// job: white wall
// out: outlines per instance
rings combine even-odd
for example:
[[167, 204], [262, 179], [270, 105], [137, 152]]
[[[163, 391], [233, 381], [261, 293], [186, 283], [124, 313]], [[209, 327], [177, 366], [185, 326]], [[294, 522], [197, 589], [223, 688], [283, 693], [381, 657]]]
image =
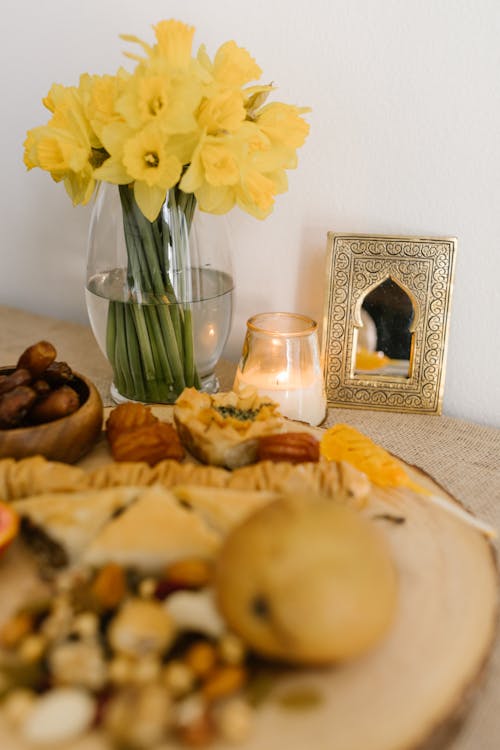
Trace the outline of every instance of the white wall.
[[47, 120], [40, 101], [54, 81], [72, 85], [81, 72], [115, 73], [126, 45], [117, 38], [122, 31], [151, 39], [150, 26], [163, 18], [175, 17], [197, 26], [196, 45], [204, 41], [212, 54], [220, 43], [232, 38], [250, 50], [264, 71], [263, 80], [278, 84], [277, 100], [312, 106], [310, 138], [299, 154], [299, 169], [290, 174], [290, 191], [279, 198], [273, 215], [262, 223], [236, 211], [230, 217], [235, 242], [236, 312], [226, 356], [238, 357], [247, 316], [268, 309], [296, 310], [322, 319], [326, 230], [459, 237], [445, 396], [445, 413], [500, 427], [500, 345], [497, 331], [500, 265], [500, 0], [254, 0], [250, 4], [231, 0], [147, 0], [2, 0], [2, 113], [0, 119], [3, 177], [1, 208], [0, 302], [76, 321], [86, 322], [83, 288], [89, 208], [73, 208], [62, 187], [38, 169], [26, 174], [21, 155], [26, 130]]

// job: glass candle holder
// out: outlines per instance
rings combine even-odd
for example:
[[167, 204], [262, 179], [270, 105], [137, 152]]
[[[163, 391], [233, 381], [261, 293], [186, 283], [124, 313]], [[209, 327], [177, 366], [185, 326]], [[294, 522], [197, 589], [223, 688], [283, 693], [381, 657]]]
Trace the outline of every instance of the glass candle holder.
[[324, 420], [326, 413], [326, 399], [318, 337], [317, 322], [302, 314], [277, 312], [256, 314], [247, 321], [247, 330], [234, 384], [235, 392], [249, 385], [256, 388], [259, 395], [268, 397], [279, 404], [281, 413], [289, 418], [306, 422], [312, 425], [318, 425]]

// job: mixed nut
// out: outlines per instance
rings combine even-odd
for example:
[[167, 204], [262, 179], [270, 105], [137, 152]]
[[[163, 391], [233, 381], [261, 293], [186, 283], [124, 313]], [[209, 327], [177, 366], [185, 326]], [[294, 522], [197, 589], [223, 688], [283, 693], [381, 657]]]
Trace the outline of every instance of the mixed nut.
[[21, 355], [14, 370], [7, 374], [0, 374], [0, 429], [8, 429], [29, 426], [49, 422], [69, 415], [80, 407], [80, 396], [73, 387], [74, 375], [67, 363], [56, 361], [57, 352], [53, 345], [46, 341], [40, 341], [27, 348]]
[[253, 707], [245, 695], [251, 668], [243, 642], [226, 629], [213, 603], [210, 589], [211, 567], [205, 560], [192, 559], [173, 563], [159, 576], [143, 576], [113, 563], [96, 570], [65, 571], [55, 579], [48, 594], [13, 615], [0, 630], [0, 688], [3, 693], [3, 713], [24, 739], [36, 744], [73, 740], [82, 733], [97, 727], [104, 732], [112, 747], [151, 748], [172, 738], [188, 747], [207, 746], [217, 737], [233, 743], [244, 740], [251, 730]]

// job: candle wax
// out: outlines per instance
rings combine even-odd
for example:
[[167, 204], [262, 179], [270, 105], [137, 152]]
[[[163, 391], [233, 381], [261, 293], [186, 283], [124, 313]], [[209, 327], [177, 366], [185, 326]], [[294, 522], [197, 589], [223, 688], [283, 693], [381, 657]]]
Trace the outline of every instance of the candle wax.
[[252, 386], [256, 388], [260, 396], [267, 396], [273, 401], [279, 404], [281, 414], [291, 419], [307, 422], [313, 426], [321, 423], [325, 417], [326, 409], [326, 401], [323, 380], [320, 374], [311, 374], [308, 378], [301, 375], [301, 382], [297, 384], [287, 381], [287, 373], [271, 373], [247, 371], [243, 373], [238, 367], [235, 379], [234, 386], [235, 391], [246, 386]]

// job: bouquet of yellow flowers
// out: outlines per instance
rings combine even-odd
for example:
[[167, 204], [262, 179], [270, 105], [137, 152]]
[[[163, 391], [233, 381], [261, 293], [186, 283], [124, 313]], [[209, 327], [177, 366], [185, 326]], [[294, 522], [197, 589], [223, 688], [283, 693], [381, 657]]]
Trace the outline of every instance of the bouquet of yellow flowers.
[[[277, 102], [265, 103], [273, 85], [248, 85], [261, 77], [261, 70], [248, 52], [231, 41], [221, 45], [212, 61], [203, 45], [193, 57], [192, 48], [194, 29], [176, 20], [162, 21], [154, 27], [156, 43], [152, 46], [131, 35], [121, 37], [140, 46], [140, 54], [128, 54], [136, 63], [132, 73], [120, 68], [115, 76], [82, 74], [78, 86], [53, 85], [43, 103], [52, 114], [48, 123], [27, 132], [24, 158], [27, 168], [40, 167], [63, 183], [74, 204], [88, 203], [100, 181], [119, 186], [128, 261], [126, 277], [129, 281], [127, 296], [109, 303], [107, 349], [119, 392], [127, 397], [172, 402], [185, 385], [199, 385], [194, 359], [189, 304], [178, 306], [166, 259], [166, 247], [175, 245], [176, 255], [183, 254], [196, 206], [208, 213], [223, 214], [236, 205], [261, 220], [271, 212], [276, 195], [287, 190], [286, 170], [296, 167], [296, 151], [307, 137], [308, 125], [302, 116], [307, 109]], [[141, 295], [145, 292], [157, 303], [141, 310]], [[117, 321], [127, 323], [128, 338]], [[176, 211], [180, 221], [172, 221], [172, 211]], [[170, 206], [170, 219], [161, 207]]]

